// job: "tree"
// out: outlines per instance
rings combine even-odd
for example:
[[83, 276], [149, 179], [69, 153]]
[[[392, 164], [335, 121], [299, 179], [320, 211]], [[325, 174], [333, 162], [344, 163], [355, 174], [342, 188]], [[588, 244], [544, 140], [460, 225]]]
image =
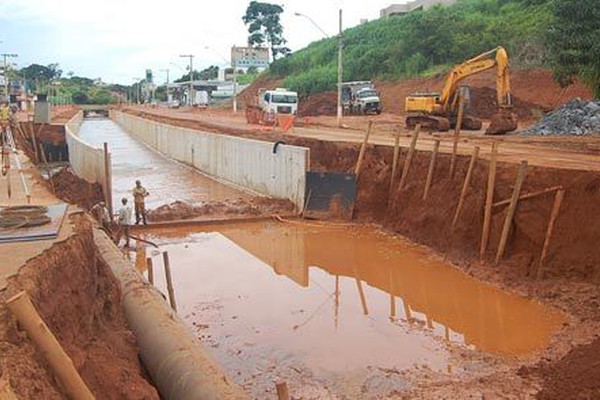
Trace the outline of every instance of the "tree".
[[563, 87], [573, 83], [575, 77], [579, 76], [584, 82], [591, 86], [596, 98], [600, 98], [600, 40], [600, 2], [585, 0], [555, 0], [553, 4], [554, 22], [547, 37], [548, 58], [549, 64], [553, 70], [555, 78]]
[[248, 45], [255, 47], [259, 47], [266, 44], [271, 50], [272, 57], [275, 60], [279, 54], [284, 55], [289, 54], [291, 50], [284, 45], [288, 42], [283, 38], [283, 28], [280, 22], [280, 15], [283, 11], [283, 7], [279, 5], [255, 1], [251, 1], [246, 10], [246, 14], [241, 18], [248, 27]]
[[219, 67], [217, 66], [212, 65], [205, 69], [201, 71], [200, 70], [199, 76], [200, 74], [200, 79], [205, 80], [209, 80], [218, 78], [219, 71]]

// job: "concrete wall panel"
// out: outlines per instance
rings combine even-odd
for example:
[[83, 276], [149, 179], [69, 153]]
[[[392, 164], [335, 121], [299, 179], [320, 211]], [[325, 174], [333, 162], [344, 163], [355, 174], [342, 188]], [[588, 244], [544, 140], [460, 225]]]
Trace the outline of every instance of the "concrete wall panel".
[[308, 169], [310, 156], [308, 148], [284, 145], [278, 146], [277, 153], [273, 154], [273, 143], [188, 129], [164, 124], [123, 113], [115, 110], [111, 110], [111, 118], [140, 140], [173, 159], [191, 165], [210, 176], [259, 193], [271, 197], [289, 199], [301, 210], [304, 202], [305, 184], [305, 176]]

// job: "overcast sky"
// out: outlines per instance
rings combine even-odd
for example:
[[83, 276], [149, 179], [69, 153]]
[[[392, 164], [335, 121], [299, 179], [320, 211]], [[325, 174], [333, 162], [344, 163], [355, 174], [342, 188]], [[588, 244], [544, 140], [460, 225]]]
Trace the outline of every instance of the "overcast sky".
[[[247, 31], [241, 19], [248, 5], [249, 0], [172, 0], [159, 2], [144, 0], [0, 0], [0, 53], [18, 53], [19, 57], [14, 60], [21, 67], [34, 63], [43, 64], [58, 63], [65, 74], [72, 70], [76, 75], [102, 79], [107, 82], [130, 84], [137, 78], [142, 78], [146, 68], [153, 69], [156, 83], [163, 83], [167, 75], [161, 69], [170, 68], [171, 79], [181, 76], [188, 61], [179, 57], [180, 54], [195, 54], [194, 68], [199, 70], [213, 64], [224, 66], [232, 45], [246, 45]], [[283, 5], [284, 13], [281, 20], [289, 48], [298, 50], [315, 40], [322, 38], [323, 34], [305, 18], [294, 16], [296, 11], [312, 18], [318, 26], [331, 35], [335, 35], [338, 28], [338, 9], [343, 8], [344, 27], [356, 26], [363, 18], [371, 20], [378, 18], [380, 10], [395, 1], [389, 0], [281, 0], [272, 2]], [[394, 3], [403, 3], [407, 0], [401, 0]]]

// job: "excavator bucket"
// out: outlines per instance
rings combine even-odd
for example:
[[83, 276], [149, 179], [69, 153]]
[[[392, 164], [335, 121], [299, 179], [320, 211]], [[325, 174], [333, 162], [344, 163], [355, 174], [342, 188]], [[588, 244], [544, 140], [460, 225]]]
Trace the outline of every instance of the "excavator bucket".
[[517, 115], [509, 110], [501, 110], [491, 118], [491, 122], [485, 133], [487, 135], [498, 135], [513, 131], [517, 129], [518, 125], [518, 120]]

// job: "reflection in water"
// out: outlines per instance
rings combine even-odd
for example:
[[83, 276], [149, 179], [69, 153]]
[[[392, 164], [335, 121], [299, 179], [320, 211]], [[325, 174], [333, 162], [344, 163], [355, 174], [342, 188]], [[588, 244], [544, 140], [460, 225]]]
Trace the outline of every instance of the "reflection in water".
[[[151, 240], [167, 244], [176, 269], [177, 293], [187, 312], [198, 311], [197, 305], [212, 301], [219, 303], [220, 322], [210, 326], [213, 336], [232, 337], [301, 354], [304, 361], [311, 361], [321, 368], [345, 368], [351, 365], [405, 366], [420, 362], [446, 369], [444, 352], [439, 339], [470, 345], [487, 352], [503, 355], [521, 355], [543, 348], [562, 321], [561, 313], [481, 283], [433, 257], [424, 249], [370, 227], [335, 228], [269, 222], [214, 227], [237, 245], [217, 234], [195, 233], [165, 230]], [[188, 245], [169, 245], [173, 238]], [[262, 334], [255, 336], [246, 332], [254, 328]], [[264, 264], [272, 266], [275, 275], [269, 274]], [[203, 321], [206, 315], [199, 312], [198, 320]]]
[[80, 129], [79, 138], [95, 146], [102, 146], [103, 142], [107, 142], [111, 153], [113, 172], [113, 204], [119, 204], [122, 197], [131, 197], [131, 191], [136, 179], [140, 179], [150, 194], [146, 202], [147, 208], [153, 208], [179, 200], [195, 204], [206, 201], [220, 201], [250, 197], [247, 194], [203, 175], [190, 167], [184, 166], [164, 157], [133, 138], [110, 119], [84, 120]]

